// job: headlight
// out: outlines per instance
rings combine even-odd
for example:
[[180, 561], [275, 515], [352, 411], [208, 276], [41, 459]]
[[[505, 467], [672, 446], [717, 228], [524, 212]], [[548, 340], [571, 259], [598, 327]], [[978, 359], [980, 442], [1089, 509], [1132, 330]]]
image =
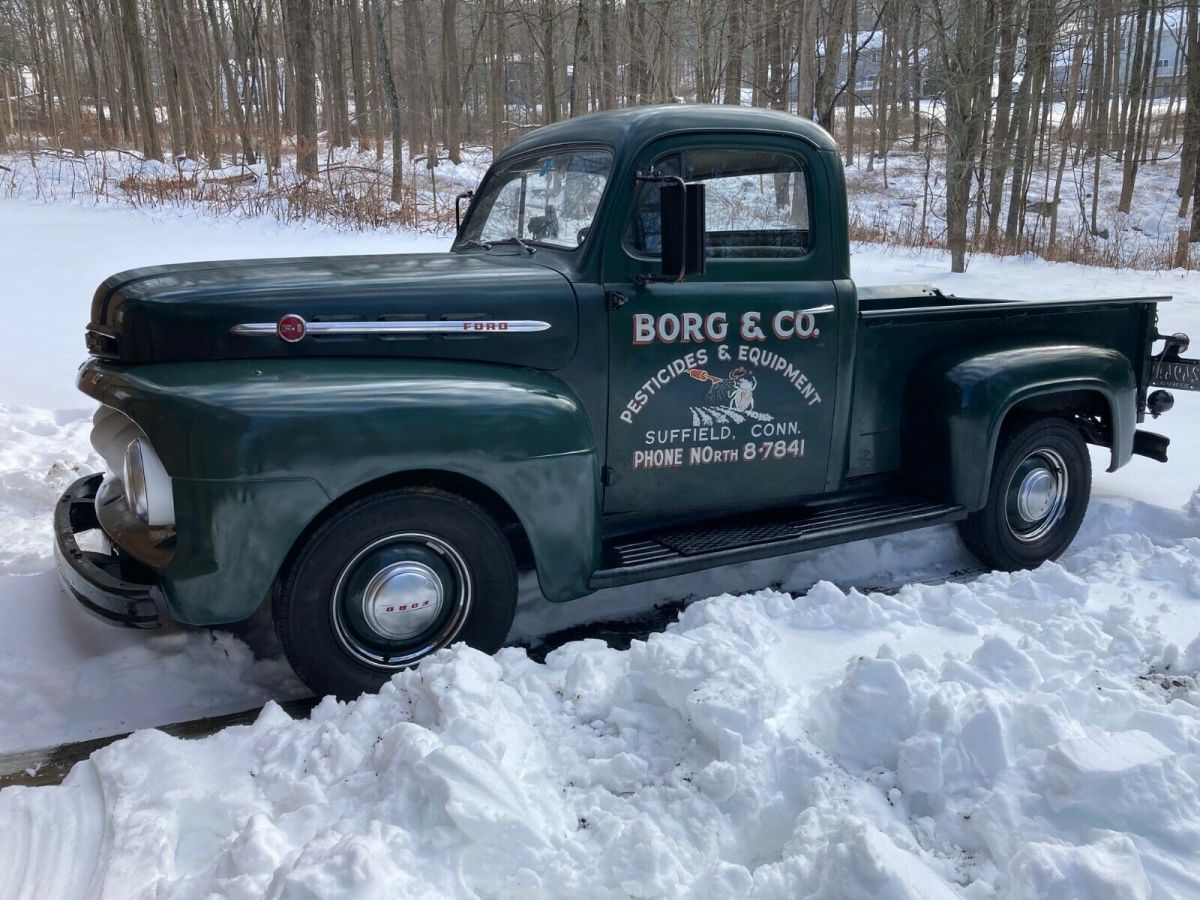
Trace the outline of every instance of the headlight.
[[146, 438], [140, 437], [130, 442], [126, 450], [124, 465], [124, 483], [127, 501], [140, 520], [149, 525], [155, 526], [172, 525], [175, 521], [171, 480], [157, 455]]

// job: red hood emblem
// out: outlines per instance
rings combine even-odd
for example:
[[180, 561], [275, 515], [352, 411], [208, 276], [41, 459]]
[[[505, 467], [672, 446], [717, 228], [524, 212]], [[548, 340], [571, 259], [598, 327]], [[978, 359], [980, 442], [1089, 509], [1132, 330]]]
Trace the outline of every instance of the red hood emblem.
[[283, 341], [291, 343], [300, 342], [306, 335], [308, 330], [306, 320], [297, 314], [287, 314], [278, 321], [276, 328], [276, 333]]

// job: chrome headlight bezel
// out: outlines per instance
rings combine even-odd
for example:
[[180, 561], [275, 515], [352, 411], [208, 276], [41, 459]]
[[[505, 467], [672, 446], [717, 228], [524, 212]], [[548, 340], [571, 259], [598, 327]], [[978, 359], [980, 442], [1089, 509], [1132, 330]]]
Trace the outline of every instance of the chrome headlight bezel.
[[140, 437], [130, 441], [126, 449], [123, 468], [123, 479], [127, 502], [140, 521], [151, 526], [173, 525], [175, 521], [171, 479], [147, 438]]
[[141, 450], [141, 439], [134, 439], [128, 444], [125, 455], [123, 469], [123, 478], [126, 498], [130, 507], [143, 522], [147, 522], [149, 513], [149, 500], [145, 485], [144, 466]]

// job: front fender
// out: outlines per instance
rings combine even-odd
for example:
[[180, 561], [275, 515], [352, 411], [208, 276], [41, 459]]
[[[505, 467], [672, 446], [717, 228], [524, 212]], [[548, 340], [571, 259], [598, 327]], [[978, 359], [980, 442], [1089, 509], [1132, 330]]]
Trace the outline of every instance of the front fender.
[[915, 378], [906, 396], [905, 471], [925, 492], [961, 504], [971, 512], [982, 508], [986, 502], [994, 459], [1005, 417], [1023, 402], [1063, 392], [1086, 391], [1102, 395], [1108, 405], [1112, 424], [1110, 472], [1131, 459], [1136, 421], [1136, 379], [1129, 359], [1116, 350], [1077, 342], [1048, 342], [1031, 345], [1025, 342], [1018, 344], [992, 344], [961, 349], [927, 362]]
[[183, 621], [206, 625], [251, 615], [264, 598], [293, 543], [328, 504], [373, 481], [415, 470], [441, 471], [472, 479], [498, 494], [518, 517], [529, 539], [543, 592], [552, 601], [584, 595], [599, 558], [599, 467], [590, 422], [578, 401], [560, 381], [545, 373], [491, 364], [379, 359], [308, 359], [227, 361], [119, 367], [91, 361], [80, 374], [80, 387], [100, 401], [121, 409], [144, 429], [174, 481], [178, 551], [162, 574], [170, 611]]

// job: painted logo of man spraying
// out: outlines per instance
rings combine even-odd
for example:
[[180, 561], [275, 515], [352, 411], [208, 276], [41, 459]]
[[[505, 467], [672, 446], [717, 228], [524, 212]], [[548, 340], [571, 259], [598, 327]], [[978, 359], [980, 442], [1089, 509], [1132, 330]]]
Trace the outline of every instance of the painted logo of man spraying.
[[740, 366], [731, 371], [725, 379], [698, 368], [689, 369], [688, 374], [693, 378], [710, 384], [705, 402], [710, 406], [723, 407], [739, 412], [748, 412], [754, 409], [754, 392], [757, 386], [757, 381], [752, 371]]

